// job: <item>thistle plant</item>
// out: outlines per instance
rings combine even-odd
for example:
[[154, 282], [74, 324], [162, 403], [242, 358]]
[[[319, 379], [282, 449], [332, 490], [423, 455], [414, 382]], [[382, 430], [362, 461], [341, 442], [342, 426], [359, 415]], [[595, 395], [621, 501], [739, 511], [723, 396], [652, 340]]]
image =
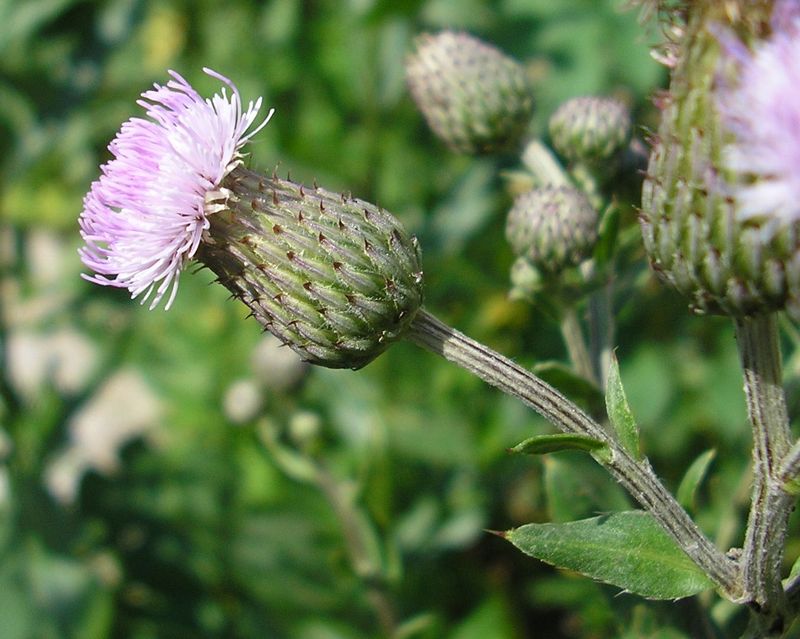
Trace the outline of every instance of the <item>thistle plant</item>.
[[[182, 272], [193, 261], [213, 272], [220, 284], [249, 309], [254, 320], [308, 362], [332, 368], [363, 368], [397, 340], [408, 340], [466, 370], [545, 417], [560, 432], [529, 437], [511, 451], [532, 456], [573, 449], [588, 454], [618, 482], [642, 508], [579, 521], [528, 524], [499, 534], [526, 554], [650, 599], [681, 599], [715, 588], [722, 598], [753, 611], [749, 637], [782, 637], [800, 608], [798, 578], [781, 581], [788, 521], [800, 472], [800, 444], [792, 443], [782, 388], [775, 311], [796, 311], [798, 260], [795, 140], [782, 132], [798, 121], [796, 99], [781, 92], [796, 69], [800, 13], [790, 2], [716, 3], [699, 1], [663, 8], [680, 38], [672, 43], [672, 78], [646, 176], [640, 216], [645, 248], [657, 274], [688, 296], [697, 311], [731, 314], [736, 326], [754, 438], [754, 485], [743, 550], [717, 548], [658, 477], [646, 456], [613, 353], [615, 279], [632, 234], [640, 241], [639, 228], [622, 220], [607, 169], [631, 141], [631, 116], [620, 102], [597, 96], [567, 101], [550, 119], [550, 139], [567, 166], [538, 138], [524, 139], [533, 105], [524, 66], [471, 36], [447, 32], [421, 38], [406, 70], [410, 91], [431, 128], [456, 152], [485, 153], [521, 148], [525, 188], [510, 207], [505, 233], [516, 261], [512, 274], [516, 289], [557, 298], [560, 324], [573, 369], [557, 373], [605, 404], [583, 408], [540, 376], [440, 321], [423, 304], [423, 269], [419, 244], [394, 215], [364, 200], [248, 167], [245, 148], [256, 134], [268, 135], [272, 109], [261, 118], [261, 99], [244, 104], [233, 82], [213, 71], [205, 71], [225, 86], [206, 100], [180, 75], [141, 94], [146, 117], [127, 120], [109, 147], [112, 157], [86, 195], [80, 221], [87, 281], [123, 289], [151, 307], [174, 305]], [[291, 464], [274, 431], [261, 429], [265, 445], [306, 482], [323, 487], [347, 527], [361, 516], [347, 500], [347, 490], [330, 481], [325, 464]], [[367, 551], [361, 537], [349, 548], [355, 565]], [[393, 612], [383, 627], [395, 627]], [[384, 608], [386, 592], [375, 593]]]
[[609, 159], [620, 151], [627, 143], [631, 135], [631, 118], [628, 108], [617, 99], [592, 96], [584, 96], [571, 99], [565, 102], [554, 112], [549, 121], [549, 131], [555, 150], [572, 161], [601, 162]]
[[741, 557], [737, 562], [742, 588], [741, 601], [750, 602], [756, 612], [750, 629], [754, 636], [781, 636], [796, 613], [796, 582], [782, 583], [782, 565], [789, 513], [795, 501], [791, 483], [800, 469], [792, 440], [783, 391], [775, 312], [783, 310], [797, 317], [798, 260], [795, 140], [800, 109], [792, 86], [796, 77], [800, 12], [796, 3], [782, 1], [751, 3], [687, 3], [682, 12], [685, 23], [681, 38], [674, 43], [670, 91], [660, 99], [662, 120], [654, 142], [643, 194], [641, 222], [647, 251], [658, 276], [688, 296], [696, 312], [729, 314], [735, 322], [753, 437], [754, 478], [751, 509]]
[[129, 288], [132, 297], [142, 296], [143, 303], [152, 297], [151, 310], [170, 292], [165, 305], [168, 309], [175, 297], [182, 268], [194, 257], [218, 275], [220, 282], [247, 305], [262, 325], [309, 362], [337, 368], [360, 368], [406, 331], [422, 301], [421, 272], [416, 242], [407, 235], [396, 219], [374, 206], [350, 196], [254, 173], [242, 166], [241, 147], [270, 120], [272, 111], [251, 131], [260, 107], [260, 99], [243, 110], [239, 93], [228, 80], [209, 70], [209, 74], [230, 85], [231, 95], [224, 91], [205, 101], [176, 72], [168, 84], [141, 94], [150, 120], [130, 119], [109, 147], [114, 156], [86, 197], [80, 223], [86, 246], [80, 251], [84, 263], [96, 273], [85, 277], [98, 284]]
[[468, 34], [445, 31], [440, 33], [419, 36], [416, 51], [408, 59], [406, 66], [406, 78], [412, 95], [433, 131], [454, 151], [466, 153], [489, 153], [513, 147], [519, 143], [528, 126], [533, 110], [532, 90], [524, 67], [492, 46]]
[[528, 260], [535, 267], [545, 272], [556, 273], [568, 266], [575, 266], [588, 257], [597, 239], [598, 214], [583, 193], [572, 187], [544, 187], [532, 190], [517, 197], [507, 218], [506, 235], [516, 255]]

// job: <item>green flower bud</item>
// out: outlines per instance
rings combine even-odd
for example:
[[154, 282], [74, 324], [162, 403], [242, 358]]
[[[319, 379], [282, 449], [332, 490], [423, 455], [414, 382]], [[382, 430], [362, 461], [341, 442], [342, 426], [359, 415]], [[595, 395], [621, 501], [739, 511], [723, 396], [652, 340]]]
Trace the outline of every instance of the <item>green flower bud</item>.
[[581, 191], [569, 186], [548, 186], [532, 190], [516, 198], [507, 218], [506, 236], [515, 254], [526, 259], [540, 271], [554, 273], [578, 264], [589, 256], [597, 240], [598, 213]]
[[530, 84], [524, 67], [495, 48], [467, 34], [446, 31], [435, 35], [424, 34], [418, 38], [416, 52], [406, 60], [406, 77], [412, 96], [432, 129], [453, 151], [467, 153], [488, 153], [512, 147], [518, 143], [528, 126], [533, 110], [533, 99]]
[[662, 115], [660, 126], [654, 139], [642, 195], [641, 225], [646, 249], [655, 272], [665, 281], [690, 298], [691, 307], [698, 312], [748, 316], [786, 308], [798, 316], [800, 308], [800, 235], [795, 224], [779, 226], [767, 216], [747, 219], [737, 214], [738, 203], [735, 191], [729, 187], [735, 182], [730, 170], [724, 163], [726, 145], [731, 143], [733, 135], [723, 124], [715, 98], [716, 83], [720, 82], [720, 71], [725, 69], [725, 50], [719, 41], [719, 34], [731, 26], [746, 41], [758, 40], [768, 32], [767, 4], [753, 6], [742, 22], [733, 25], [719, 3], [695, 3], [691, 7], [683, 37], [676, 45], [677, 56], [668, 93], [659, 99]]
[[196, 257], [217, 275], [221, 283], [246, 304], [262, 325], [307, 361], [333, 368], [361, 368], [404, 334], [423, 301], [422, 276], [417, 243], [392, 215], [366, 202], [317, 187], [310, 188], [275, 177], [268, 178], [238, 166], [224, 179], [220, 193], [224, 198], [220, 204], [208, 203], [210, 224]]
[[553, 146], [558, 153], [569, 160], [595, 163], [613, 157], [627, 144], [631, 134], [631, 118], [629, 110], [625, 104], [616, 99], [599, 97], [578, 97], [565, 101], [549, 119], [549, 130]]

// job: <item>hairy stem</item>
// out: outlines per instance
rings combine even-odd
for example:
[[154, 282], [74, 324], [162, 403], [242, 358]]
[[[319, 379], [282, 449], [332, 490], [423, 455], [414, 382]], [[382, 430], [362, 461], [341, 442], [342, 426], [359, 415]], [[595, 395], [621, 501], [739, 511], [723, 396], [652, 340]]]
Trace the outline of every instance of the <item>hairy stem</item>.
[[783, 625], [781, 619], [786, 604], [781, 579], [781, 569], [789, 515], [795, 498], [784, 490], [784, 482], [780, 475], [780, 463], [788, 453], [791, 439], [781, 375], [781, 366], [776, 317], [771, 314], [754, 318], [735, 318], [737, 340], [743, 372], [748, 413], [753, 432], [753, 485], [750, 511], [741, 561], [745, 591], [758, 608], [759, 616], [776, 619], [769, 624]]
[[703, 569], [729, 599], [738, 601], [742, 594], [734, 564], [707, 539], [669, 491], [664, 487], [647, 461], [633, 459], [606, 430], [566, 397], [527, 370], [501, 355], [444, 324], [422, 308], [418, 313], [411, 327], [409, 338], [418, 345], [445, 358], [479, 377], [489, 384], [522, 401], [564, 432], [583, 434], [607, 443], [612, 452], [611, 459], [604, 466], [657, 521], [695, 563]]

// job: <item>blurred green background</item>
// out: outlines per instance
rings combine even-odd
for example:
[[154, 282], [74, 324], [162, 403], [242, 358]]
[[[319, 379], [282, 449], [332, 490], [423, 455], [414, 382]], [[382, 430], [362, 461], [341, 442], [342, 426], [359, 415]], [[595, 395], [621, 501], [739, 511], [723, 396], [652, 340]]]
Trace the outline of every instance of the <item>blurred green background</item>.
[[[261, 95], [277, 114], [250, 147], [250, 165], [348, 192], [393, 211], [423, 245], [428, 308], [458, 328], [526, 364], [566, 357], [557, 328], [530, 306], [506, 299], [511, 256], [503, 237], [504, 215], [510, 204], [500, 173], [517, 165], [517, 158], [457, 158], [432, 136], [404, 89], [403, 62], [419, 32], [449, 28], [468, 30], [527, 63], [536, 88], [535, 134], [563, 99], [594, 92], [628, 99], [643, 132], [657, 120], [648, 97], [665, 83], [665, 73], [648, 54], [658, 35], [639, 26], [636, 13], [611, 0], [272, 0], [171, 0], [0, 0], [0, 307], [2, 350], [0, 454], [0, 639], [262, 637], [312, 639], [387, 637], [471, 639], [541, 637], [695, 637], [698, 601], [654, 606], [524, 557], [503, 540], [486, 533], [534, 521], [574, 519], [626, 506], [627, 498], [588, 460], [571, 453], [542, 460], [510, 457], [506, 448], [549, 427], [541, 419], [456, 368], [408, 344], [398, 344], [362, 371], [308, 370], [268, 339], [206, 271], [185, 274], [173, 310], [147, 312], [122, 291], [92, 286], [79, 278], [77, 219], [83, 195], [108, 155], [105, 147], [125, 119], [139, 114], [137, 95], [175, 68], [207, 96], [220, 86], [201, 72], [206, 65], [233, 79], [246, 102]], [[713, 447], [717, 454], [694, 508], [702, 527], [724, 547], [738, 543], [747, 502], [749, 441], [732, 330], [724, 319], [691, 317], [682, 300], [653, 281], [641, 255], [621, 276], [616, 310], [622, 376], [654, 465], [673, 490], [694, 457]], [[718, 605], [714, 612], [723, 624], [731, 611]], [[792, 379], [800, 363], [788, 359]]]

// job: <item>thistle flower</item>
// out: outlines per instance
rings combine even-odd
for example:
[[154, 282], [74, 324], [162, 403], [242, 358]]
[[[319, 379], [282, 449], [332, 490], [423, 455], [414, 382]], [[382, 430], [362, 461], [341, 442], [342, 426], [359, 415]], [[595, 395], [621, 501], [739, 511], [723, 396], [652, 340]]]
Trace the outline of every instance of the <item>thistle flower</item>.
[[506, 236], [515, 254], [529, 262], [542, 272], [556, 273], [567, 267], [576, 265], [588, 257], [597, 240], [598, 213], [582, 192], [570, 186], [547, 186], [532, 190], [517, 197], [507, 218]]
[[800, 221], [800, 95], [796, 92], [800, 82], [800, 9], [796, 2], [777, 3], [772, 18], [772, 34], [768, 39], [755, 45], [752, 51], [729, 35], [723, 34], [723, 45], [736, 70], [736, 82], [725, 83], [717, 93], [716, 102], [724, 125], [735, 137], [723, 148], [723, 163], [733, 176], [730, 192], [736, 202], [736, 214], [741, 221], [758, 217], [770, 219], [778, 226]]
[[573, 161], [583, 161], [595, 163], [607, 160], [619, 152], [629, 140], [631, 133], [631, 118], [629, 110], [625, 104], [616, 99], [592, 96], [584, 96], [570, 99], [565, 102], [554, 112], [549, 121], [549, 130], [554, 148], [564, 157]]
[[79, 222], [86, 246], [80, 249], [81, 260], [95, 274], [82, 277], [97, 284], [128, 288], [133, 299], [142, 295], [142, 304], [152, 296], [150, 308], [155, 308], [169, 290], [165, 308], [170, 308], [177, 291], [180, 274], [187, 260], [194, 256], [204, 232], [209, 228], [207, 204], [227, 174], [241, 162], [241, 147], [269, 121], [273, 111], [254, 129], [262, 99], [250, 103], [244, 112], [238, 90], [228, 79], [209, 69], [203, 69], [207, 74], [225, 83], [232, 90], [230, 96], [225, 89], [210, 99], [203, 99], [177, 72], [169, 71], [172, 78], [165, 86], [155, 85], [137, 103], [145, 109], [150, 119], [132, 118], [125, 123], [108, 147], [114, 158], [102, 167], [102, 176], [91, 185]]
[[178, 74], [166, 85], [144, 93], [140, 102], [150, 119], [134, 118], [126, 122], [109, 148], [114, 156], [86, 196], [79, 224], [86, 244], [79, 252], [84, 263], [95, 272], [83, 277], [98, 284], [129, 288], [133, 298], [142, 294], [153, 309], [169, 291], [167, 309], [174, 299], [181, 270], [192, 257], [213, 271], [234, 296], [245, 302], [262, 325], [308, 361], [326, 366], [359, 368], [367, 363], [405, 332], [422, 302], [422, 279], [416, 240], [407, 235], [394, 216], [364, 201], [249, 171], [242, 166], [242, 147], [266, 124], [273, 112], [254, 127], [262, 101], [250, 102], [245, 111], [238, 92], [228, 79], [206, 69], [230, 89], [205, 100]]
[[800, 317], [800, 228], [795, 223], [798, 153], [792, 142], [797, 141], [798, 105], [795, 86], [799, 75], [797, 61], [786, 56], [799, 48], [789, 41], [797, 32], [796, 21], [787, 19], [790, 3], [722, 3], [700, 2], [688, 5], [686, 31], [677, 45], [678, 56], [668, 92], [659, 99], [663, 117], [655, 137], [643, 190], [641, 221], [646, 250], [657, 275], [691, 298], [691, 306], [699, 312], [724, 313], [742, 318], [782, 309]]
[[468, 34], [445, 31], [434, 35], [424, 34], [418, 38], [416, 52], [408, 58], [406, 65], [406, 77], [412, 96], [435, 134], [456, 152], [471, 153], [490, 153], [510, 147], [518, 142], [529, 124], [533, 108], [532, 92], [524, 67], [495, 48]]

